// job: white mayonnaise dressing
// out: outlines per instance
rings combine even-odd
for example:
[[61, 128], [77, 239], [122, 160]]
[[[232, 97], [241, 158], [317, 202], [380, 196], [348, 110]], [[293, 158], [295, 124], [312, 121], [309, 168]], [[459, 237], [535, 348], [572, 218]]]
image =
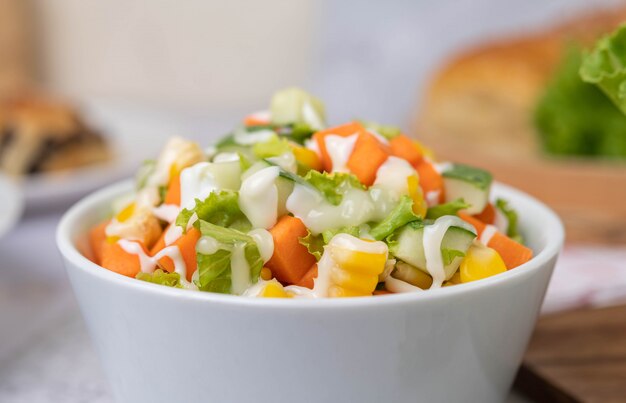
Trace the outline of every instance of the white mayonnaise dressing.
[[441, 163], [437, 163], [433, 164], [433, 165], [435, 169], [438, 173], [442, 174], [447, 171], [453, 168], [453, 164], [450, 162], [443, 162]]
[[305, 140], [305, 147], [313, 151], [319, 156], [321, 156], [321, 152], [317, 140], [313, 138], [308, 138], [310, 139]]
[[426, 192], [425, 199], [428, 207], [431, 207], [440, 204], [439, 202], [441, 191], [439, 190], [433, 190], [435, 191], [430, 191]]
[[292, 152], [288, 152], [282, 154], [278, 156], [268, 158], [269, 161], [279, 166], [285, 170], [292, 173], [297, 173], [297, 161], [294, 154]]
[[496, 227], [492, 225], [486, 225], [486, 226], [481, 235], [480, 238], [481, 243], [485, 245], [489, 245], [488, 244], [492, 238], [498, 231]]
[[136, 195], [135, 200], [136, 207], [146, 207], [150, 208], [157, 205], [161, 202], [161, 198], [157, 187], [145, 187], [138, 191]]
[[277, 135], [273, 130], [266, 129], [268, 130], [260, 130], [249, 132], [244, 131], [246, 130], [239, 130], [235, 131], [234, 136], [234, 140], [237, 144], [242, 145], [252, 145], [258, 143], [265, 142], [270, 140]]
[[176, 246], [170, 246], [163, 249], [153, 256], [152, 257], [147, 255], [139, 243], [121, 239], [117, 243], [127, 253], [135, 255], [139, 258], [141, 271], [147, 273], [152, 273], [156, 268], [159, 260], [164, 257], [168, 257], [174, 262], [174, 271], [180, 275], [180, 283], [185, 288], [196, 289], [195, 285], [186, 280], [186, 276], [187, 268], [179, 248]]
[[277, 280], [273, 279], [268, 281], [262, 280], [264, 279], [259, 278], [257, 282], [246, 289], [241, 295], [241, 296], [248, 297], [259, 297], [259, 296], [263, 290], [266, 285], [271, 282], [277, 282]]
[[506, 234], [508, 233], [509, 221], [505, 214], [500, 211], [500, 209], [496, 207], [495, 208], [495, 216], [493, 225], [497, 228], [500, 233]]
[[386, 290], [395, 293], [400, 293], [417, 292], [424, 291], [422, 289], [404, 281], [397, 279], [392, 276], [388, 276], [385, 281], [385, 286]]
[[239, 195], [239, 206], [251, 223], [254, 228], [270, 228], [276, 223], [278, 207], [278, 190], [276, 186], [275, 181], [279, 174], [280, 168], [276, 166], [272, 166], [260, 170], [244, 180], [241, 187]]
[[231, 262], [231, 292], [237, 295], [243, 294], [250, 286], [250, 267], [245, 255], [245, 243], [237, 243], [232, 247]]
[[181, 208], [185, 208], [190, 209], [194, 208], [196, 198], [203, 200], [210, 195], [210, 193], [218, 189], [219, 188], [211, 170], [211, 163], [207, 162], [200, 162], [181, 171], [180, 179], [181, 183], [180, 187], [181, 193]]
[[180, 226], [173, 224], [167, 228], [167, 229], [164, 235], [164, 242], [166, 246], [172, 245], [175, 242], [183, 235], [183, 228]]
[[201, 254], [207, 255], [211, 255], [217, 252], [220, 248], [220, 244], [215, 238], [208, 236], [201, 236], [196, 244], [196, 251]]
[[407, 178], [411, 176], [417, 176], [416, 170], [405, 160], [401, 158], [390, 156], [379, 168], [376, 175], [376, 179], [374, 183], [375, 187], [381, 188], [392, 192], [398, 196], [408, 194], [408, 187]]
[[288, 286], [284, 287], [285, 291], [286, 291], [294, 297], [292, 298], [317, 298], [317, 295], [311, 289], [304, 287], [293, 285]]
[[259, 252], [264, 263], [270, 260], [274, 252], [274, 241], [272, 235], [266, 229], [258, 228], [252, 230], [248, 233], [254, 240], [259, 250]]
[[153, 215], [161, 220], [166, 222], [171, 223], [175, 221], [180, 211], [180, 207], [176, 205], [172, 204], [161, 204], [160, 206], [152, 208]]
[[348, 189], [343, 196], [342, 202], [339, 205], [335, 206], [327, 202], [323, 196], [313, 188], [307, 186], [296, 184], [293, 191], [287, 200], [286, 206], [288, 211], [302, 220], [312, 233], [317, 234], [325, 230], [345, 226], [357, 226], [363, 223], [370, 221], [377, 216], [376, 207], [368, 192], [357, 189]]
[[446, 279], [443, 260], [441, 252], [441, 244], [444, 236], [448, 229], [453, 226], [463, 228], [476, 233], [475, 228], [456, 216], [442, 216], [436, 220], [434, 224], [425, 226], [423, 237], [423, 244], [426, 261], [426, 269], [433, 279], [433, 282], [430, 288], [439, 288]]
[[346, 166], [349, 158], [352, 153], [355, 144], [358, 137], [358, 133], [345, 137], [331, 134], [324, 137], [327, 152], [332, 162], [332, 172], [350, 172]]
[[213, 161], [215, 163], [217, 163], [239, 161], [240, 158], [238, 153], [233, 152], [222, 152], [214, 156]]
[[302, 117], [305, 123], [307, 123], [312, 129], [316, 130], [320, 130], [324, 128], [324, 123], [322, 119], [313, 107], [308, 101], [304, 101], [302, 108]]
[[379, 241], [371, 242], [360, 239], [348, 234], [341, 233], [334, 236], [328, 244], [324, 248], [324, 252], [318, 264], [318, 276], [314, 280], [313, 293], [318, 297], [327, 297], [331, 279], [331, 274], [333, 270], [340, 270], [333, 258], [333, 254], [336, 250], [341, 249], [353, 251], [358, 251], [373, 254], [385, 254], [387, 257], [388, 250], [387, 245], [383, 242]]

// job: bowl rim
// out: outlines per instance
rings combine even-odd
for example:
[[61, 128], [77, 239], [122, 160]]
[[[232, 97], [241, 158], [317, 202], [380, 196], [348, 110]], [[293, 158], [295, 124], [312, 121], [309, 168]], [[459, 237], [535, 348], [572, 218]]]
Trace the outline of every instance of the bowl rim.
[[422, 292], [393, 294], [375, 297], [325, 298], [315, 299], [248, 298], [240, 296], [174, 288], [137, 280], [105, 269], [91, 261], [80, 252], [74, 241], [77, 236], [73, 229], [80, 219], [92, 215], [95, 207], [132, 191], [133, 187], [132, 180], [125, 180], [110, 185], [83, 198], [68, 209], [61, 219], [57, 227], [56, 238], [57, 247], [65, 261], [66, 270], [70, 272], [70, 264], [101, 281], [136, 292], [157, 295], [164, 298], [174, 298], [181, 301], [196, 301], [221, 305], [282, 309], [335, 309], [384, 306], [388, 304], [423, 303], [453, 296], [476, 293], [486, 288], [517, 282], [522, 282], [535, 272], [540, 270], [561, 251], [565, 236], [563, 224], [555, 212], [537, 199], [510, 186], [497, 182], [493, 183], [496, 193], [504, 193], [510, 201], [516, 200], [534, 205], [534, 209], [539, 211], [546, 235], [545, 247], [530, 260], [517, 268], [477, 281]]

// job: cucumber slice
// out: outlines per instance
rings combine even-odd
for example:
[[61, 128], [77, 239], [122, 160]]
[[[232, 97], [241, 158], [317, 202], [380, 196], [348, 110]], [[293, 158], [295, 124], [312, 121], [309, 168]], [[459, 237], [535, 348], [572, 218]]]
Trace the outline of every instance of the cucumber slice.
[[222, 189], [238, 191], [241, 186], [241, 164], [238, 158], [236, 160], [217, 162], [212, 163], [210, 166], [210, 170], [220, 187]]
[[481, 169], [460, 164], [454, 164], [442, 173], [444, 184], [446, 202], [450, 202], [461, 198], [471, 206], [464, 211], [469, 214], [478, 214], [485, 208], [489, 201], [489, 195], [492, 182], [492, 175], [488, 172]]
[[286, 206], [287, 199], [292, 192], [295, 184], [292, 180], [279, 176], [275, 182], [277, 187], [278, 193], [278, 217], [288, 214]]
[[[392, 255], [398, 259], [428, 274], [426, 267], [426, 259], [424, 251], [423, 242], [424, 224], [417, 222], [407, 224], [396, 237], [389, 242], [389, 250]], [[453, 226], [446, 231], [441, 244], [441, 249], [444, 262], [444, 269], [447, 281], [457, 270], [465, 254], [476, 237], [474, 233], [463, 228]]]
[[315, 130], [319, 130], [325, 127], [325, 115], [323, 103], [318, 99], [298, 88], [290, 88], [274, 93], [271, 103], [271, 115], [272, 123], [280, 125], [299, 123], [304, 123]]
[[395, 270], [392, 272], [391, 276], [395, 278], [406, 282], [422, 289], [427, 289], [431, 287], [432, 283], [432, 278], [429, 274], [425, 273], [421, 270], [407, 263], [400, 261], [398, 261], [395, 266]]

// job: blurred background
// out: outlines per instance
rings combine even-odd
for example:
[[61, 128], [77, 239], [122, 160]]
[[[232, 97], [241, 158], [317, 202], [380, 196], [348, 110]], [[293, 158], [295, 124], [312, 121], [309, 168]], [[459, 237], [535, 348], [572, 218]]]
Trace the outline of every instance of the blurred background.
[[[626, 298], [626, 125], [597, 93], [575, 87], [590, 104], [553, 107], [560, 95], [555, 80], [568, 74], [569, 48], [578, 52], [626, 20], [626, 2], [605, 0], [461, 0], [455, 1], [399, 0], [368, 2], [353, 0], [241, 1], [173, 0], [0, 0], [0, 167], [10, 179], [0, 179], [0, 232], [21, 217], [20, 222], [0, 240], [0, 389], [0, 402], [109, 402], [110, 396], [80, 319], [53, 241], [54, 228], [64, 209], [88, 191], [131, 174], [143, 159], [155, 155], [168, 136], [180, 134], [207, 145], [228, 131], [248, 112], [265, 109], [274, 90], [293, 85], [302, 87], [324, 100], [331, 124], [354, 118], [364, 118], [402, 127], [438, 151], [438, 155], [492, 169], [497, 179], [521, 188], [553, 205], [565, 220], [569, 239], [544, 306], [545, 313], [592, 306], [614, 305]], [[560, 114], [577, 115], [581, 109], [613, 121], [611, 128], [590, 132], [585, 124], [564, 119]], [[510, 401], [528, 401], [515, 391]], [[606, 138], [606, 143], [588, 139]]]

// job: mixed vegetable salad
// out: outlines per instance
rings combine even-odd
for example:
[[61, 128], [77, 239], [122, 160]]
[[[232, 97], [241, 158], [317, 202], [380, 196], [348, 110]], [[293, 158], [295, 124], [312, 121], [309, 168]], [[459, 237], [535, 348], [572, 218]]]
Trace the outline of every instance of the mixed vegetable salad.
[[436, 163], [431, 151], [396, 128], [359, 120], [328, 128], [323, 105], [318, 99], [295, 87], [275, 93], [269, 110], [248, 115], [241, 125], [214, 146], [203, 150], [198, 144], [181, 138], [171, 138], [156, 161], [146, 162], [137, 176], [135, 194], [115, 201], [112, 216], [89, 232], [92, 260], [106, 269], [140, 280], [173, 287], [254, 297], [311, 298], [365, 296], [390, 293], [415, 292], [479, 280], [519, 266], [533, 257], [517, 229], [517, 213], [503, 200], [490, 200], [491, 174], [478, 168], [452, 163]]

